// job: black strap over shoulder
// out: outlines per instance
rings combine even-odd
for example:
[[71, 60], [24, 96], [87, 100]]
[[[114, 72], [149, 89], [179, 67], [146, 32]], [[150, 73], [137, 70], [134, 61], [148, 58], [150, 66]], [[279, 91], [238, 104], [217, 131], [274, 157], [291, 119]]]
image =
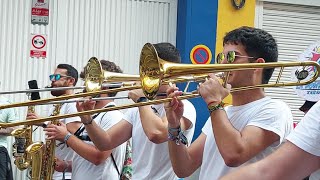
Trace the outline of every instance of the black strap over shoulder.
[[[84, 131], [85, 127], [82, 123], [81, 125], [78, 129], [78, 130], [73, 134], [81, 140], [86, 141], [91, 141], [90, 137], [87, 135], [79, 135]], [[116, 105], [110, 104], [112, 105], [109, 105], [103, 108], [115, 107], [114, 106]], [[100, 113], [96, 114], [91, 118], [94, 119], [100, 114]], [[103, 113], [105, 113], [102, 117], [101, 119], [105, 116], [106, 112]]]
[[121, 175], [115, 160], [113, 154], [111, 153], [110, 155], [112, 159], [114, 165], [117, 171], [119, 176]]
[[[86, 141], [91, 141], [90, 137], [87, 135], [79, 135], [84, 131], [85, 127], [82, 123], [78, 130], [73, 134], [81, 140]], [[111, 153], [110, 155], [114, 165], [117, 171], [119, 176], [121, 175], [115, 160], [113, 154]], [[100, 113], [96, 114], [92, 117], [94, 119], [99, 116]], [[116, 105], [111, 104], [113, 105], [109, 105], [104, 108], [113, 107]], [[105, 113], [102, 117], [101, 119], [104, 119], [102, 118], [106, 115], [106, 111]]]
[[78, 137], [84, 130], [85, 128], [82, 123], [81, 125], [74, 134], [74, 135]]

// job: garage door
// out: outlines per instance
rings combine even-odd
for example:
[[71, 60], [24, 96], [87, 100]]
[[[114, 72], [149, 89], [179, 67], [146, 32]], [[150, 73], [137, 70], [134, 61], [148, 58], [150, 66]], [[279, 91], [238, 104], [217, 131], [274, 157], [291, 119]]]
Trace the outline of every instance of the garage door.
[[[298, 55], [302, 53], [309, 45], [313, 44], [316, 40], [320, 40], [320, 35], [319, 31], [320, 27], [320, 6], [309, 6], [270, 2], [257, 2], [256, 21], [256, 27], [266, 30], [274, 36], [277, 41], [279, 48], [279, 61], [296, 61]], [[297, 96], [292, 87], [287, 87], [285, 88], [270, 88], [266, 90], [267, 94], [275, 98], [283, 99], [291, 108], [294, 116], [294, 121], [300, 121], [304, 114], [297, 109], [304, 103], [304, 99]], [[289, 69], [284, 72], [283, 77], [286, 80], [290, 80], [291, 76], [290, 70]]]

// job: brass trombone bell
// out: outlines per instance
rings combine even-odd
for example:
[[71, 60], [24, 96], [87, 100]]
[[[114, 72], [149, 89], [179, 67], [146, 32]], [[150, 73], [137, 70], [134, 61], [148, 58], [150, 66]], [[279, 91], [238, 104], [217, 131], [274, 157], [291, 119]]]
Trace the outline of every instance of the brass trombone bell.
[[102, 89], [103, 83], [110, 83], [129, 82], [137, 82], [141, 79], [139, 79], [139, 75], [133, 75], [104, 71], [100, 62], [96, 57], [91, 57], [93, 58], [90, 58], [85, 68], [85, 87], [87, 92], [99, 91]]
[[[230, 90], [232, 91], [247, 90], [251, 89], [269, 87], [294, 86], [298, 86], [308, 84], [314, 82], [319, 76], [320, 69], [320, 65], [314, 61], [292, 62], [257, 63], [229, 64], [212, 64], [196, 65], [188, 64], [172, 63], [167, 61], [160, 58], [159, 57], [155, 48], [152, 44], [146, 43], [143, 47], [141, 52], [140, 59], [140, 75], [141, 85], [145, 95], [149, 99], [154, 99], [158, 91], [160, 86], [165, 82], [169, 81], [177, 77], [186, 76], [195, 76], [200, 74], [204, 74], [224, 72], [262, 68], [280, 68], [276, 83], [270, 84], [262, 84], [254, 86], [242, 87], [235, 89]], [[313, 75], [311, 79], [307, 79], [306, 73], [302, 78], [300, 76], [297, 82], [282, 82], [280, 81], [283, 71], [285, 67], [295, 67], [297, 66], [301, 66], [303, 70], [304, 68], [309, 66], [313, 66], [316, 70]], [[228, 81], [225, 78], [224, 81]]]
[[66, 87], [50, 88], [38, 89], [34, 89], [15, 91], [6, 91], [0, 92], [0, 96], [2, 94], [27, 93], [37, 92], [48, 91], [65, 90], [74, 89], [86, 89], [86, 92], [89, 92], [98, 91], [102, 89], [102, 87], [115, 87], [128, 86], [133, 85], [133, 82], [137, 82], [140, 80], [139, 75], [134, 75], [118, 73], [104, 71], [100, 62], [96, 57], [91, 57], [93, 58], [90, 58], [86, 66], [85, 67], [85, 84], [84, 86], [74, 87]]
[[[53, 104], [50, 102], [63, 101], [69, 99], [85, 97], [89, 96], [93, 96], [101, 94], [105, 94], [132, 90], [137, 89], [141, 89], [141, 85], [135, 85], [140, 79], [138, 75], [132, 75], [128, 74], [116, 73], [105, 71], [103, 71], [100, 61], [97, 58], [93, 57], [89, 59], [89, 60], [85, 68], [85, 86], [79, 88], [84, 88], [88, 91], [85, 93], [81, 93], [72, 95], [68, 95], [44, 99], [35, 100], [26, 102], [14, 103], [6, 105], [1, 105], [0, 109], [28, 106], [34, 105]], [[174, 80], [170, 80], [170, 82], [180, 82], [191, 81], [191, 79], [187, 77], [181, 77]], [[50, 88], [53, 90], [65, 90], [73, 87], [60, 87], [58, 88]], [[101, 87], [120, 87], [118, 88], [104, 90], [101, 90]], [[33, 89], [31, 90], [27, 90], [27, 92], [37, 92], [41, 89]], [[162, 82], [165, 83], [170, 83], [168, 82]]]
[[[0, 109], [10, 108], [17, 107], [35, 105], [41, 104], [45, 104], [52, 101], [59, 101], [68, 99], [77, 98], [102, 94], [113, 93], [123, 91], [127, 91], [141, 88], [141, 85], [135, 85], [136, 82], [139, 82], [139, 75], [134, 75], [110, 72], [102, 70], [102, 67], [100, 62], [97, 58], [93, 57], [89, 59], [89, 60], [85, 68], [85, 86], [83, 86], [87, 92], [78, 94], [61, 96], [52, 98], [44, 99], [37, 100], [19, 103], [14, 103], [0, 106]], [[118, 88], [102, 90], [101, 91], [102, 87], [120, 87]], [[55, 90], [62, 90], [63, 88], [67, 89], [71, 87], [62, 87], [62, 89], [59, 88]]]

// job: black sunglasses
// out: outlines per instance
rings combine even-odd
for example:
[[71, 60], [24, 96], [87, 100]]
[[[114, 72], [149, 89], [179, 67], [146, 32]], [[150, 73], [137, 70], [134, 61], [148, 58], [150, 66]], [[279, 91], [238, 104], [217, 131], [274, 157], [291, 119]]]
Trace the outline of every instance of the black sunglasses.
[[226, 54], [222, 52], [217, 55], [216, 59], [218, 64], [220, 64], [225, 58], [227, 59], [227, 63], [232, 63], [234, 62], [236, 57], [239, 57], [251, 59], [257, 59], [254, 57], [246, 56], [238, 55], [237, 56], [236, 51], [228, 51]]

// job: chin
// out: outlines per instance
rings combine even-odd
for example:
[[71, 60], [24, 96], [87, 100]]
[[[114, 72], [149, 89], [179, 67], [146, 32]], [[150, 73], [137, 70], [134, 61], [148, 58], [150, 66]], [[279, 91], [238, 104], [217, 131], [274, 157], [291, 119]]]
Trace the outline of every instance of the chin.
[[51, 91], [51, 95], [56, 97], [59, 96], [63, 95], [65, 93], [62, 91]]

